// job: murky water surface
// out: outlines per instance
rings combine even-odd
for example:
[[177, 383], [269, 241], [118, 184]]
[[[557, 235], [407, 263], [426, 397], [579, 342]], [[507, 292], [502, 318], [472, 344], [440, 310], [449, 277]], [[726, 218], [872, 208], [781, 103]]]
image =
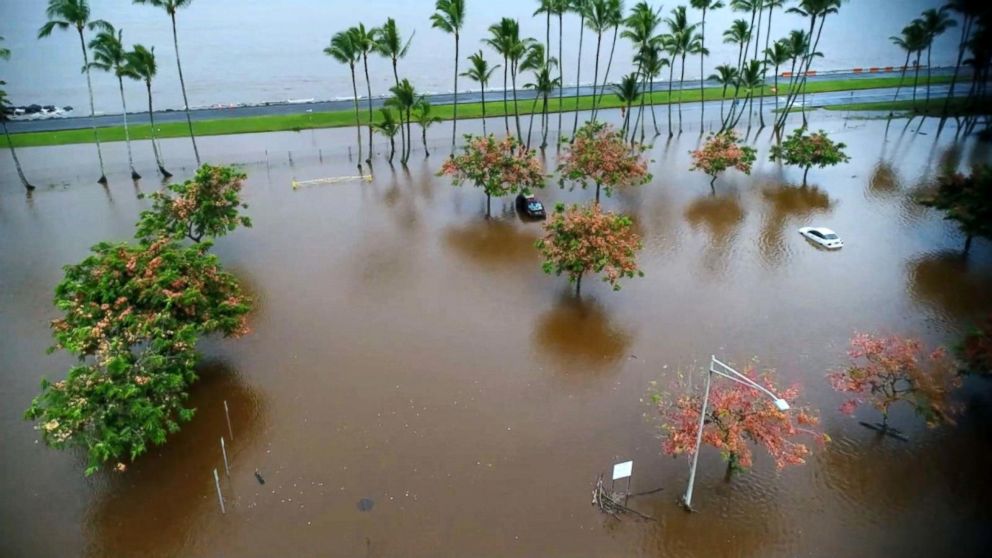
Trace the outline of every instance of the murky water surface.
[[[216, 251], [260, 299], [250, 335], [237, 341], [206, 340], [202, 378], [193, 391], [196, 420], [123, 474], [82, 477], [82, 455], [45, 449], [22, 416], [42, 376], [60, 377], [70, 363], [64, 354], [46, 356], [52, 293], [62, 265], [80, 260], [89, 246], [103, 239], [127, 239], [142, 202], [135, 195], [156, 188], [147, 143], [135, 144], [146, 179], [136, 188], [118, 171], [108, 191], [96, 185], [92, 145], [24, 150], [21, 158], [41, 188], [25, 201], [6, 157], [0, 166], [0, 436], [0, 556], [743, 556], [978, 556], [991, 545], [989, 383], [968, 382], [961, 398], [969, 409], [956, 427], [928, 431], [906, 413], [894, 417], [913, 441], [882, 440], [835, 411], [840, 399], [825, 382], [825, 372], [843, 363], [847, 339], [855, 329], [920, 335], [930, 342], [951, 342], [977, 317], [992, 309], [992, 244], [978, 240], [967, 263], [956, 255], [964, 241], [951, 225], [908, 199], [944, 165], [988, 160], [988, 147], [944, 137], [935, 145], [933, 125], [914, 134], [895, 121], [884, 142], [885, 122], [820, 119], [850, 148], [852, 164], [812, 174], [809, 188], [790, 186], [800, 174], [762, 161], [750, 177], [730, 173], [711, 196], [705, 176], [686, 172], [696, 133], [654, 145], [651, 184], [604, 200], [605, 207], [631, 214], [644, 238], [643, 279], [627, 281], [619, 293], [587, 280], [581, 301], [573, 298], [564, 279], [543, 275], [533, 246], [541, 227], [518, 219], [509, 201], [494, 202], [494, 220], [483, 219], [485, 196], [433, 176], [444, 154], [445, 127], [437, 127], [435, 154], [425, 162], [419, 150], [408, 173], [377, 159], [374, 180], [290, 189], [290, 180], [355, 174], [346, 154], [350, 130], [203, 138], [201, 148], [212, 161], [245, 163], [249, 178], [245, 192], [255, 226], [218, 241]], [[834, 442], [801, 467], [778, 473], [760, 452], [753, 471], [727, 483], [718, 453], [707, 448], [701, 456], [695, 499], [700, 512], [689, 516], [675, 504], [688, 476], [687, 460], [665, 458], [641, 399], [652, 379], [664, 383], [713, 354], [742, 364], [755, 356], [787, 382], [801, 381]], [[664, 489], [631, 502], [659, 523], [609, 521], [589, 504], [596, 476], [627, 458], [634, 460], [633, 490]], [[218, 438], [227, 432], [222, 402], [232, 409], [231, 476], [222, 480], [229, 513], [218, 511], [211, 470], [222, 465]], [[803, 225], [831, 226], [847, 241], [840, 253], [819, 251], [796, 234]], [[187, 142], [170, 139], [163, 147], [178, 178], [191, 174]], [[589, 200], [592, 192], [552, 189], [540, 195], [548, 202]], [[125, 170], [123, 145], [107, 147], [109, 167]], [[758, 139], [764, 161], [768, 138]]]

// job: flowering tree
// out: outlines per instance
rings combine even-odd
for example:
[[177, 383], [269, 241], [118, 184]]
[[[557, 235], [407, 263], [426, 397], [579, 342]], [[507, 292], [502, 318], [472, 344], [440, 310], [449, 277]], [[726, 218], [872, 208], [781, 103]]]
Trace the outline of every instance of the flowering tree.
[[466, 182], [483, 189], [487, 197], [487, 217], [491, 215], [491, 197], [507, 195], [536, 188], [543, 188], [545, 184], [545, 177], [541, 163], [533, 150], [528, 150], [513, 136], [498, 141], [493, 135], [483, 136], [466, 135], [467, 143], [462, 154], [450, 156], [442, 166], [439, 175], [451, 176], [455, 185], [459, 186]]
[[922, 205], [935, 208], [945, 212], [945, 219], [956, 221], [966, 236], [964, 254], [968, 253], [974, 236], [992, 237], [992, 166], [980, 165], [974, 168], [971, 175], [965, 176], [959, 173], [948, 174], [939, 178], [937, 190], [919, 200]]
[[199, 243], [205, 236], [216, 237], [222, 236], [233, 230], [239, 225], [251, 227], [250, 217], [240, 215], [240, 209], [248, 207], [240, 201], [240, 193], [246, 176], [232, 167], [226, 166], [213, 166], [205, 164], [198, 169], [194, 178], [180, 184], [170, 184], [165, 190], [151, 194], [153, 208], [142, 212], [137, 227], [137, 237], [146, 239], [164, 235], [180, 238], [186, 237]]
[[566, 272], [570, 283], [576, 283], [576, 295], [581, 294], [581, 279], [586, 272], [602, 273], [604, 281], [609, 283], [616, 290], [620, 290], [619, 279], [643, 275], [636, 265], [635, 256], [641, 245], [639, 236], [633, 231], [631, 219], [624, 215], [602, 212], [598, 204], [581, 207], [575, 204], [566, 210], [564, 204], [558, 204], [554, 213], [545, 225], [545, 237], [537, 241], [536, 245], [544, 258], [543, 268], [545, 273], [559, 275]]
[[587, 122], [577, 133], [571, 145], [562, 156], [558, 169], [560, 176], [560, 184], [563, 188], [566, 181], [574, 182], [585, 188], [590, 182], [596, 185], [596, 203], [600, 201], [600, 189], [603, 188], [609, 197], [616, 188], [641, 185], [651, 180], [651, 176], [647, 171], [647, 162], [640, 156], [645, 148], [639, 145], [633, 148], [627, 145], [621, 133], [608, 124], [593, 122]]
[[967, 373], [982, 374], [988, 375], [992, 373], [992, 314], [985, 321], [966, 336], [958, 350], [959, 356], [963, 364], [963, 371]]
[[851, 362], [846, 368], [828, 375], [831, 385], [838, 391], [854, 395], [840, 407], [845, 414], [852, 415], [859, 404], [869, 403], [882, 414], [882, 422], [879, 426], [883, 432], [890, 430], [887, 423], [890, 407], [901, 401], [911, 406], [916, 413], [924, 418], [930, 427], [951, 422], [954, 410], [950, 393], [961, 384], [954, 363], [948, 358], [944, 349], [939, 347], [928, 354], [924, 350], [919, 340], [895, 336], [883, 337], [860, 333], [853, 337], [848, 352]]
[[730, 168], [734, 168], [746, 174], [750, 174], [752, 164], [756, 159], [756, 149], [742, 144], [733, 129], [714, 134], [710, 134], [702, 148], [691, 152], [693, 164], [689, 170], [701, 170], [711, 176], [711, 190], [715, 193], [714, 183], [720, 173]]
[[55, 349], [65, 349], [80, 359], [64, 380], [53, 383], [43, 380], [42, 391], [28, 410], [25, 418], [38, 421], [45, 442], [56, 448], [78, 446], [86, 448], [90, 459], [85, 473], [93, 474], [103, 463], [112, 460], [133, 459], [145, 452], [150, 444], [162, 444], [168, 434], [177, 431], [179, 422], [191, 419], [193, 410], [182, 407], [189, 387], [196, 378], [194, 367], [198, 359], [194, 349], [198, 336], [218, 332], [226, 336], [239, 336], [247, 331], [246, 316], [252, 306], [249, 297], [243, 293], [236, 279], [221, 269], [216, 257], [207, 253], [210, 241], [185, 247], [166, 237], [136, 247], [123, 244], [101, 243], [92, 248], [93, 254], [77, 265], [67, 266], [65, 278], [56, 288], [56, 306], [65, 314], [52, 322]]
[[[768, 396], [751, 387], [735, 382], [721, 382], [719, 378], [714, 378], [710, 390], [703, 430], [702, 443], [718, 448], [728, 464], [728, 473], [750, 468], [753, 460], [751, 444], [763, 446], [773, 458], [778, 469], [804, 463], [811, 450], [802, 438], [815, 442], [826, 442], [830, 438], [815, 431], [818, 420], [811, 410], [797, 404], [801, 389], [797, 385], [781, 391], [773, 384], [771, 372], [758, 375], [753, 367], [749, 367], [741, 373], [789, 402], [789, 411], [780, 411]], [[663, 435], [662, 451], [673, 456], [691, 454], [695, 451], [702, 405], [702, 396], [698, 394], [673, 397], [652, 391], [651, 400], [660, 415]]]
[[802, 186], [806, 186], [808, 171], [814, 166], [821, 168], [832, 166], [849, 161], [849, 157], [842, 151], [847, 147], [844, 143], [832, 141], [823, 130], [809, 134], [805, 133], [805, 128], [798, 128], [783, 141], [778, 144], [772, 146], [770, 156], [771, 161], [780, 161], [787, 165], [800, 167], [804, 170]]

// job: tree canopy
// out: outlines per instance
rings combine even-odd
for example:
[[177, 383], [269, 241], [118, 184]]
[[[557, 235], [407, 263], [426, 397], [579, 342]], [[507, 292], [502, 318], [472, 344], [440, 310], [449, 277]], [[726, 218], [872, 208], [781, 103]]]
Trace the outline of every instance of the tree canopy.
[[935, 190], [922, 196], [919, 201], [922, 205], [943, 211], [946, 219], [957, 222], [966, 237], [965, 254], [969, 251], [973, 237], [978, 236], [992, 239], [992, 166], [980, 165], [975, 167], [970, 175], [966, 176], [960, 173], [949, 173], [940, 177]]
[[770, 156], [771, 161], [779, 161], [787, 165], [800, 167], [804, 170], [803, 179], [803, 185], [806, 185], [808, 172], [811, 167], [825, 168], [849, 161], [849, 158], [844, 151], [846, 144], [832, 141], [823, 130], [808, 134], [804, 128], [797, 128], [783, 141], [772, 146]]
[[579, 129], [572, 144], [568, 147], [562, 156], [558, 169], [562, 187], [567, 182], [573, 182], [584, 188], [591, 182], [596, 185], [596, 200], [599, 200], [600, 186], [609, 197], [614, 189], [645, 184], [652, 179], [647, 170], [647, 162], [641, 155], [644, 150], [643, 146], [629, 147], [622, 134], [610, 125], [589, 121]]

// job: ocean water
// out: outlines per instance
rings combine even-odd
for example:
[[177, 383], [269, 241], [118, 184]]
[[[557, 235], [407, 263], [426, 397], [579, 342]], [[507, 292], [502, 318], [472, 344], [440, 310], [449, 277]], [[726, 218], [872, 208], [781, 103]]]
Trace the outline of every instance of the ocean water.
[[[326, 100], [351, 96], [350, 71], [321, 52], [335, 32], [362, 22], [369, 26], [381, 25], [388, 16], [396, 19], [403, 34], [416, 33], [408, 54], [399, 65], [400, 77], [408, 77], [421, 92], [440, 93], [452, 91], [454, 38], [430, 26], [433, 1], [365, 0], [361, 2], [334, 0], [283, 0], [275, 3], [252, 0], [197, 0], [177, 15], [179, 38], [190, 105], [194, 107], [307, 99]], [[45, 0], [0, 0], [0, 34], [13, 55], [10, 61], [0, 63], [0, 73], [14, 104], [74, 105], [77, 114], [87, 110], [86, 82], [79, 70], [83, 63], [75, 31], [58, 31], [45, 40], [36, 39], [37, 30], [45, 21]], [[825, 56], [814, 64], [822, 70], [902, 64], [905, 55], [888, 40], [923, 10], [941, 5], [937, 0], [850, 0], [828, 21], [819, 47]], [[124, 31], [125, 42], [155, 46], [159, 69], [153, 88], [157, 109], [182, 108], [169, 19], [164, 11], [125, 0], [90, 0], [93, 17], [108, 20]], [[536, 0], [504, 0], [498, 3], [469, 0], [460, 53], [463, 67], [468, 54], [482, 48], [493, 64], [499, 63], [495, 54], [480, 43], [489, 25], [503, 17], [520, 18], [522, 35], [545, 41], [545, 18], [532, 16], [537, 4]], [[750, 16], [724, 8], [707, 15], [706, 42], [711, 54], [704, 63], [707, 76], [715, 65], [736, 61], [736, 47], [722, 43], [722, 33], [735, 18]], [[564, 21], [564, 84], [576, 84], [579, 19], [569, 14]], [[97, 113], [120, 112], [120, 102], [115, 78], [100, 72], [93, 74]], [[376, 55], [368, 60], [374, 96], [385, 94], [393, 79], [389, 61]], [[953, 29], [935, 41], [933, 65], [954, 64], [959, 29]], [[773, 17], [772, 40], [804, 26], [802, 17], [777, 11]], [[592, 83], [596, 36], [587, 30], [583, 45], [582, 84]], [[614, 78], [632, 71], [630, 44], [619, 40], [610, 76]], [[143, 86], [130, 82], [126, 86], [129, 110], [141, 110], [146, 104]], [[699, 79], [698, 59], [687, 64], [685, 79]], [[611, 34], [604, 35], [601, 72], [606, 64]], [[552, 52], [557, 56], [557, 23], [552, 21]], [[459, 90], [476, 89], [478, 85], [460, 77]], [[503, 87], [500, 70], [490, 87]], [[663, 6], [666, 15], [677, 3], [652, 3]], [[690, 19], [697, 20], [700, 13], [690, 9]], [[518, 87], [530, 80], [523, 76]]]

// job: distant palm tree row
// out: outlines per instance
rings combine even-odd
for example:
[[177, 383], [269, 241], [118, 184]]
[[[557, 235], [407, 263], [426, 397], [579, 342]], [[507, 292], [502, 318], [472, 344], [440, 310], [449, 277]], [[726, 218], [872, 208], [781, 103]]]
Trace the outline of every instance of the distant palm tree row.
[[[807, 125], [805, 106], [806, 85], [827, 20], [840, 10], [843, 0], [726, 0], [689, 0], [689, 6], [699, 13], [699, 21], [691, 23], [687, 6], [677, 6], [663, 17], [661, 8], [641, 0], [626, 13], [623, 0], [538, 0], [534, 16], [545, 18], [544, 41], [521, 36], [519, 20], [505, 17], [491, 25], [482, 41], [503, 63], [490, 64], [483, 49], [468, 55], [468, 69], [460, 73], [461, 32], [466, 18], [466, 0], [436, 0], [431, 26], [454, 38], [452, 151], [457, 141], [459, 76], [470, 79], [481, 87], [484, 134], [486, 130], [486, 91], [498, 69], [503, 71], [502, 111], [506, 135], [514, 134], [528, 149], [534, 136], [534, 118], [539, 118], [541, 149], [549, 144], [551, 100], [556, 90], [559, 141], [564, 133], [563, 115], [568, 108], [563, 89], [566, 63], [562, 60], [565, 14], [575, 15], [579, 23], [575, 83], [581, 83], [587, 29], [595, 38], [591, 102], [585, 102], [577, 88], [575, 95], [572, 137], [579, 127], [579, 110], [589, 110], [595, 122], [606, 91], [611, 90], [621, 102], [623, 117], [622, 132], [633, 142], [646, 137], [648, 103], [655, 135], [661, 135], [654, 104], [654, 83], [668, 69], [667, 128], [669, 137], [683, 132], [682, 108], [687, 64], [698, 59], [701, 78], [707, 55], [706, 16], [725, 7], [741, 15], [722, 34], [723, 43], [737, 46], [737, 59], [716, 66], [709, 78], [720, 86], [720, 130], [736, 128], [747, 112], [747, 127], [752, 127], [757, 97], [758, 127], [765, 128], [764, 97], [770, 84], [775, 95], [774, 131], [778, 136], [799, 99], [803, 125]], [[414, 34], [405, 37], [392, 17], [379, 28], [359, 24], [335, 34], [323, 52], [349, 67], [352, 83], [359, 162], [371, 163], [373, 132], [390, 139], [390, 162], [395, 154], [395, 136], [400, 135], [400, 163], [407, 164], [412, 148], [412, 122], [419, 123], [426, 154], [426, 129], [440, 120], [425, 97], [418, 93], [409, 79], [400, 79], [399, 61], [408, 53]], [[137, 179], [127, 127], [124, 77], [145, 83], [152, 126], [152, 146], [160, 173], [169, 176], [156, 140], [151, 87], [156, 71], [155, 49], [136, 44], [129, 51], [124, 45], [123, 32], [104, 20], [92, 20], [88, 0], [49, 0], [46, 12], [49, 20], [38, 32], [39, 39], [57, 30], [75, 30], [79, 37], [92, 115], [94, 111], [91, 69], [113, 73], [120, 89], [131, 177]], [[971, 99], [984, 95], [992, 51], [992, 11], [985, 0], [950, 0], [944, 8], [927, 10], [891, 40], [905, 52], [902, 79], [914, 58], [914, 102], [924, 53], [928, 79], [933, 41], [958, 23], [948, 15], [955, 11], [962, 20], [957, 61], [948, 96], [943, 100], [941, 130], [963, 66], [972, 66]], [[132, 0], [163, 9], [170, 19], [187, 123], [195, 157], [199, 160], [179, 54], [176, 14], [193, 0]], [[368, 62], [370, 53], [390, 59], [394, 81], [389, 98], [376, 118]], [[634, 71], [612, 83], [610, 77], [618, 38], [632, 42]], [[807, 25], [773, 41], [770, 32], [775, 14], [783, 11], [803, 17]], [[531, 76], [522, 87], [535, 91], [526, 132], [519, 115], [518, 82], [524, 73]], [[368, 154], [364, 148], [357, 68], [360, 64], [364, 76]], [[94, 123], [94, 136], [101, 172], [100, 182], [106, 184], [102, 152]], [[552, 55], [552, 23], [558, 23], [557, 57]], [[611, 40], [604, 70], [601, 75], [605, 36]], [[927, 79], [924, 112], [928, 111], [932, 93]], [[701, 105], [700, 134], [705, 124], [705, 104]], [[15, 162], [25, 187], [29, 185], [14, 154]], [[699, 96], [704, 98], [704, 79], [700, 79]], [[86, 31], [97, 33], [87, 44]], [[674, 91], [677, 68], [679, 87]]]

